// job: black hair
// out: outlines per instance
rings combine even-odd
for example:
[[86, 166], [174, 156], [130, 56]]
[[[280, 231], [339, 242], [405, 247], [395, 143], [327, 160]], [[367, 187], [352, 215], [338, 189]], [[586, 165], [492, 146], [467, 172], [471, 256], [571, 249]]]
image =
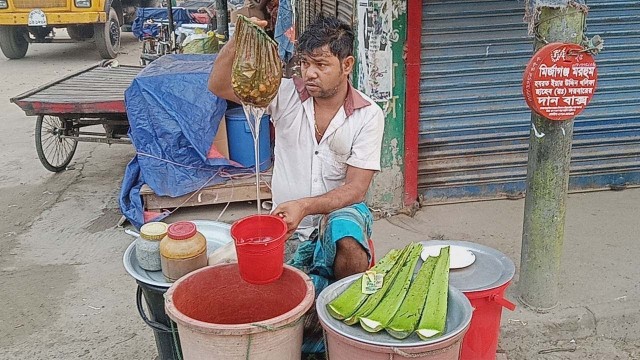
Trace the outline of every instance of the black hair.
[[351, 26], [341, 21], [335, 17], [319, 17], [316, 21], [307, 27], [298, 40], [297, 52], [300, 54], [310, 54], [328, 44], [331, 53], [339, 59], [342, 60], [349, 56], [353, 56], [354, 36], [354, 32]]

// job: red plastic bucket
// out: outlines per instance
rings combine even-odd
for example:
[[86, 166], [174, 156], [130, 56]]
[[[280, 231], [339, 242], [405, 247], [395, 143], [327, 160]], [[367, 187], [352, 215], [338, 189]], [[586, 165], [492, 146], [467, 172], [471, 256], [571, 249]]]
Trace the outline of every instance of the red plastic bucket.
[[279, 279], [283, 271], [285, 236], [287, 232], [287, 226], [283, 219], [277, 216], [269, 215], [251, 215], [235, 222], [232, 226], [230, 231], [235, 244], [240, 275], [243, 280], [249, 283], [258, 285], [271, 283]]
[[504, 294], [510, 282], [496, 288], [480, 291], [463, 292], [470, 302], [474, 310], [469, 329], [464, 338], [460, 360], [495, 360], [499, 336], [502, 312], [503, 306], [511, 311], [515, 310], [516, 305], [504, 298]]

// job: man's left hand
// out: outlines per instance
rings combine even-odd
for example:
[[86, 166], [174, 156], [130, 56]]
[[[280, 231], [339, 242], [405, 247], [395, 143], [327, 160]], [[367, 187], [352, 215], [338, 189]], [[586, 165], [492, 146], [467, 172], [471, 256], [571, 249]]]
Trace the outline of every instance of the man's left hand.
[[288, 229], [287, 238], [289, 238], [295, 231], [304, 217], [307, 215], [305, 209], [305, 205], [303, 201], [299, 200], [293, 200], [295, 201], [290, 201], [280, 204], [273, 212], [274, 215], [280, 216], [284, 220], [287, 225]]

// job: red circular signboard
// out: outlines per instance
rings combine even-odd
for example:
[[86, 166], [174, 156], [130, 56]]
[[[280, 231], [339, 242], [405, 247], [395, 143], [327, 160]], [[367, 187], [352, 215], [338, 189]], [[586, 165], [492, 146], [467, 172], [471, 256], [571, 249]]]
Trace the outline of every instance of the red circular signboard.
[[573, 118], [584, 110], [593, 96], [597, 83], [597, 68], [593, 56], [583, 51], [582, 46], [575, 44], [551, 43], [540, 49], [529, 62], [524, 73], [523, 86], [523, 92], [528, 106], [534, 111], [540, 115], [551, 120], [568, 120]]

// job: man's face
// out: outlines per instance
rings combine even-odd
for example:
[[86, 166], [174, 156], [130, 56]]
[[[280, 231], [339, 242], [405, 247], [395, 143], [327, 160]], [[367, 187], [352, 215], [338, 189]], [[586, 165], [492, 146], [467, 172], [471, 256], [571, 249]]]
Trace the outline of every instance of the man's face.
[[336, 94], [340, 85], [347, 81], [347, 77], [353, 67], [354, 59], [351, 55], [341, 61], [334, 55], [331, 52], [327, 44], [324, 47], [316, 49], [313, 53], [301, 55], [301, 73], [307, 90], [312, 97], [317, 98], [330, 98]]

